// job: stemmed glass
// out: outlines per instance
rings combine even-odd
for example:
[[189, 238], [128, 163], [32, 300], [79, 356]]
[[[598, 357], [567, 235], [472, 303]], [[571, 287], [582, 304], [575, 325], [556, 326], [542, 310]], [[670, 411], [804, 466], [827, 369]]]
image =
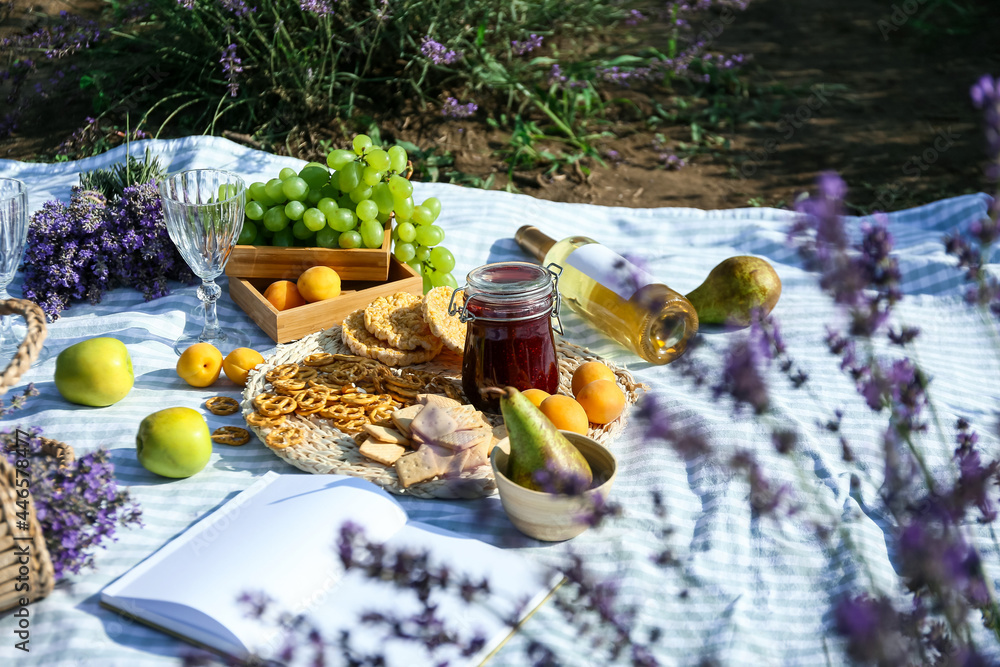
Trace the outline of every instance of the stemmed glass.
[[190, 268], [203, 282], [197, 292], [204, 305], [204, 327], [200, 334], [186, 334], [175, 340], [174, 349], [178, 355], [193, 343], [204, 342], [212, 344], [225, 354], [233, 349], [249, 345], [249, 338], [245, 332], [224, 329], [219, 325], [216, 303], [222, 291], [214, 279], [222, 273], [243, 225], [246, 185], [240, 177], [228, 171], [213, 169], [198, 169], [179, 172], [167, 177], [158, 184], [168, 234]]
[[[22, 259], [28, 231], [28, 208], [27, 187], [22, 181], [10, 178], [0, 178], [0, 300], [7, 300], [11, 298], [7, 291], [7, 287], [11, 282]], [[15, 355], [24, 336], [17, 336], [13, 323], [14, 317], [9, 315], [0, 318], [0, 368], [4, 367]], [[49, 357], [49, 350], [43, 347], [32, 365], [37, 365]], [[17, 327], [22, 331], [27, 332], [23, 327]]]

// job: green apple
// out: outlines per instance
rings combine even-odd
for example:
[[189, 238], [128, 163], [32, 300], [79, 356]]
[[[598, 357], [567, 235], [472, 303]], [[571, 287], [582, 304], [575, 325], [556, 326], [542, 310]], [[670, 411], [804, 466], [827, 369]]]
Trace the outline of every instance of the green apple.
[[68, 401], [86, 406], [101, 407], [112, 405], [126, 396], [134, 385], [134, 376], [132, 362], [126, 346], [115, 338], [99, 337], [79, 342], [64, 349], [57, 357], [54, 381], [59, 392]]
[[212, 453], [212, 442], [208, 426], [204, 418], [198, 411], [184, 407], [172, 407], [147, 415], [140, 424], [136, 439], [137, 458], [146, 469], [161, 476], [175, 478], [189, 477], [202, 470], [208, 462]]

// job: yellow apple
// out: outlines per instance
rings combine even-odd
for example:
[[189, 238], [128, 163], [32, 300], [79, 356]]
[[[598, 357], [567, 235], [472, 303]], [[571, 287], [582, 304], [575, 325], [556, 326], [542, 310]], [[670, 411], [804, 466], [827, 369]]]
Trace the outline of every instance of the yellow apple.
[[176, 367], [177, 374], [189, 384], [195, 387], [207, 387], [213, 384], [218, 378], [222, 369], [223, 357], [220, 351], [209, 343], [197, 343], [187, 348], [179, 357]]
[[126, 346], [115, 338], [99, 337], [79, 342], [64, 349], [57, 357], [54, 382], [61, 395], [70, 402], [88, 406], [101, 407], [112, 405], [126, 396], [134, 385], [134, 374], [131, 359]]
[[158, 475], [174, 478], [186, 478], [202, 470], [209, 461], [212, 451], [212, 442], [208, 426], [204, 418], [198, 411], [184, 407], [172, 407], [148, 415], [140, 424], [136, 439], [137, 458], [146, 469]]

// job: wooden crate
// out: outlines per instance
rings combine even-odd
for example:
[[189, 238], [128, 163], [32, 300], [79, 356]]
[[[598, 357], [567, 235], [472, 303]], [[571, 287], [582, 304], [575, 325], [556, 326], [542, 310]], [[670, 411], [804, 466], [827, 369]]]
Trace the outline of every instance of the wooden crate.
[[314, 332], [340, 324], [348, 314], [366, 305], [379, 296], [386, 296], [402, 291], [423, 295], [423, 279], [416, 271], [392, 257], [389, 262], [388, 280], [374, 281], [361, 281], [351, 280], [342, 282], [342, 293], [338, 297], [301, 306], [283, 311], [278, 311], [262, 296], [268, 285], [278, 279], [295, 280], [299, 274], [295, 271], [275, 278], [229, 276], [230, 297], [277, 343], [284, 343], [299, 339]]
[[303, 271], [313, 266], [327, 266], [336, 270], [343, 280], [354, 281], [384, 281], [388, 279], [391, 238], [390, 225], [386, 223], [384, 240], [381, 248], [334, 249], [235, 245], [225, 269], [225, 274], [231, 278], [262, 278], [295, 280]]

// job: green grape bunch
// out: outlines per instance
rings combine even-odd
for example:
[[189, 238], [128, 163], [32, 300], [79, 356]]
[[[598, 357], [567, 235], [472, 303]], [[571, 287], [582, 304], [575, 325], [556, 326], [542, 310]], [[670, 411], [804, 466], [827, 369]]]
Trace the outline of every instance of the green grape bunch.
[[458, 286], [451, 272], [455, 266], [454, 255], [441, 244], [445, 237], [444, 229], [436, 223], [441, 210], [441, 201], [433, 196], [416, 205], [412, 197], [413, 188], [408, 178], [411, 171], [406, 150], [399, 145], [385, 149], [375, 145], [369, 136], [360, 134], [353, 138], [351, 150], [334, 149], [326, 156], [326, 165], [311, 161], [299, 172], [287, 167], [280, 170], [276, 178], [251, 184], [248, 189], [244, 226], [237, 243], [244, 245], [268, 245], [286, 247], [317, 247], [330, 249], [379, 248], [384, 244], [386, 225], [390, 224], [394, 257], [414, 268], [423, 278], [425, 292], [435, 286]]

